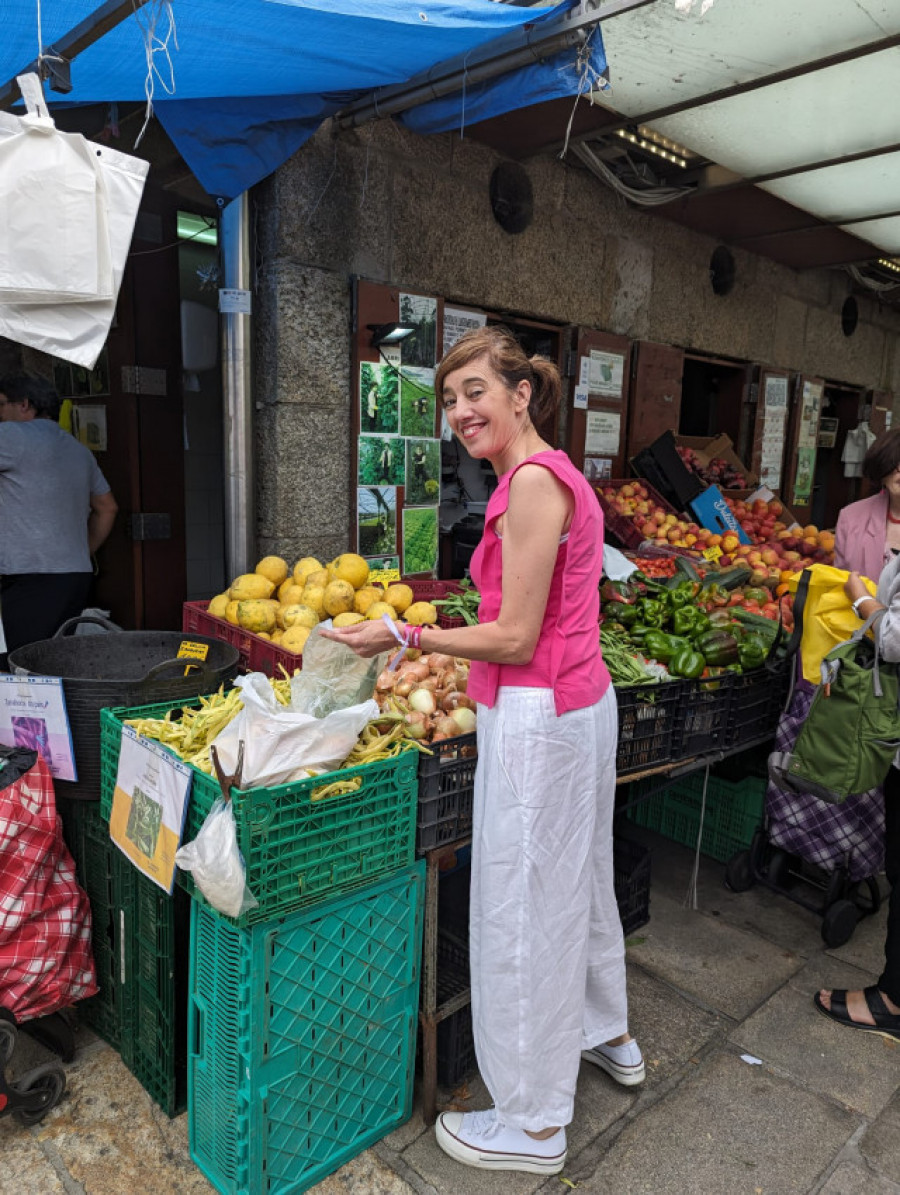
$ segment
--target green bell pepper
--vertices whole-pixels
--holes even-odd
[[[754,642],[749,638],[743,641],[739,648],[739,662],[743,670],[751,670],[762,666],[766,659],[769,650],[759,641]]]
[[[644,637],[644,649],[647,655],[662,663],[668,663],[675,653],[684,648],[691,646],[687,640],[681,637],[667,634],[660,631],[651,631]]]
[[[672,616],[672,630],[677,635],[693,637],[698,631],[701,619],[707,630],[710,623],[708,617],[704,612],[693,606],[684,606],[675,610]]]
[[[676,585],[676,587],[668,592],[666,596],[667,605],[672,612],[677,611],[684,608],[693,602],[694,598],[694,586],[692,582],[688,581],[682,581]]]
[[[618,601],[608,601],[602,605],[601,610],[605,618],[609,618],[617,621],[627,626],[636,622],[638,617],[637,611],[633,605]]]
[[[678,650],[672,657],[668,665],[670,673],[674,676],[689,679],[696,679],[700,677],[706,665],[704,656],[689,644]]]
[[[636,606],[638,620],[649,626],[658,628],[662,627],[666,617],[666,609],[662,602],[651,598],[642,598],[637,601]]]

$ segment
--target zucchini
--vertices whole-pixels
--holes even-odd
[[[676,569],[680,571],[684,574],[684,578],[693,581],[701,581],[701,576],[691,561],[686,557],[679,555],[676,558]]]
[[[717,574],[712,574],[707,578],[714,581],[723,590],[730,591],[747,584],[752,576],[752,570],[744,565],[735,565]]]

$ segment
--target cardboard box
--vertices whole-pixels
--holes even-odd
[[[755,473],[745,466],[734,450],[733,442],[727,434],[723,433],[713,437],[675,436],[676,445],[692,448],[704,466],[714,459],[724,459],[736,469],[741,470],[751,490],[758,485],[759,479]],[[725,492],[730,496],[744,494],[748,491],[738,490],[729,490]]]

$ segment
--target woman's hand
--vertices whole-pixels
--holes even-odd
[[[844,587],[847,596],[851,602],[863,597],[871,596],[859,573],[857,572],[850,572],[849,577]]]
[[[381,619],[373,619],[342,628],[321,629],[319,633],[324,637],[346,645],[363,658],[371,658],[385,651],[399,647],[402,636],[401,625],[395,623],[396,633],[395,635]]]

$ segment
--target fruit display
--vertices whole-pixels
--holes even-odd
[[[769,501],[758,499],[752,503],[728,499],[729,505],[741,526],[756,547],[763,545],[770,547],[791,564],[799,563],[801,568],[810,562],[833,563],[835,542],[833,531],[821,530],[812,524],[802,527],[797,524],[789,527],[785,521],[785,511],[782,503],[776,499]]]
[[[300,655],[311,630],[321,621],[331,618],[335,626],[340,627],[387,615],[417,625],[434,624],[437,620],[437,609],[429,602],[415,602],[412,588],[403,582],[385,586],[370,580],[369,566],[364,558],[354,553],[343,553],[326,565],[313,557],[303,557],[290,568],[285,560],[276,556],[267,556],[260,561],[253,572],[235,578],[228,590],[215,596],[208,605],[207,612],[276,644],[286,651]]]
[[[655,498],[645,483],[636,480],[632,482],[615,482],[595,487],[598,494],[608,505],[609,510],[627,519],[637,531],[634,541],[646,540],[654,544],[690,548],[697,544],[701,530],[697,523],[680,517],[664,506]]]
[[[744,473],[731,462],[719,456],[705,463],[693,448],[676,444],[676,451],[686,467],[707,485],[716,485],[723,489],[747,489],[749,483]]]

